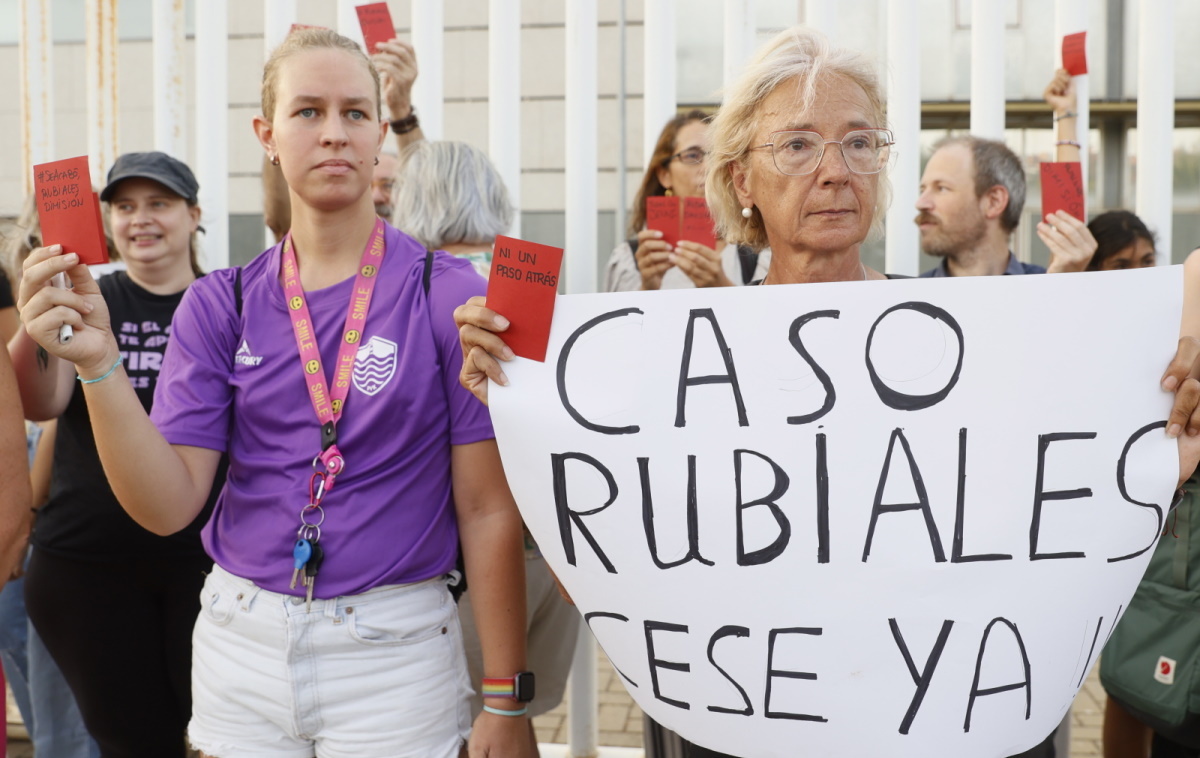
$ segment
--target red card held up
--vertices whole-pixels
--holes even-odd
[[[1084,75],[1088,73],[1086,57],[1086,31],[1064,36],[1062,42],[1062,66],[1072,76]]]
[[[368,55],[378,52],[376,44],[392,40],[396,35],[389,9],[385,1],[356,6],[356,10],[365,42]]]
[[[43,240],[45,245],[60,244],[64,253],[77,253],[82,263],[93,265],[108,262],[108,252],[99,211],[99,202],[92,190],[87,155],[33,166],[34,191]]]
[[[1079,221],[1086,221],[1082,180],[1081,166],[1080,162],[1042,162],[1040,168],[1042,195],[1042,221],[1048,215],[1062,209]]]
[[[498,235],[495,241],[492,264],[487,289],[487,307],[509,319],[510,327],[500,335],[516,355],[541,362],[545,359],[563,255],[562,249]]]
[[[716,248],[716,240],[714,226],[705,198],[699,197],[689,197],[684,199],[683,219],[680,234],[680,240],[695,242],[711,249]]]
[[[646,199],[646,225],[648,229],[662,232],[662,240],[674,246],[680,241],[681,217],[680,198],[675,196],[651,196]]]

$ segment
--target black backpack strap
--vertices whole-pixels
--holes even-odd
[[[455,581],[449,585],[449,590],[456,603],[467,589],[465,565],[460,538],[459,542],[454,573],[456,574]],[[427,298],[427,307],[430,288],[432,271],[435,253],[432,249],[428,249],[426,255],[423,269],[422,284],[424,292]],[[439,370],[441,367],[441,363],[439,358]],[[437,354],[435,350],[435,358]]]
[[[739,261],[742,280],[742,284],[750,284],[754,279],[754,275],[756,271],[759,259],[759,253],[754,252],[748,245],[739,245],[737,249],[737,253]]]
[[[424,264],[423,275],[423,290],[426,296],[429,295],[432,270],[434,258],[434,251],[430,249],[427,253]]]
[[[242,266],[235,267],[235,278],[233,286],[235,303],[236,313],[239,318],[242,316],[243,306],[242,275]]]

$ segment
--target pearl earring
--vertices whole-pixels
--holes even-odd
[[[744,218],[749,219],[753,216],[753,212],[751,207],[742,207],[741,214]]]

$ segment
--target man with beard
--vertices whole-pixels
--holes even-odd
[[[1009,239],[1019,222],[1026,195],[1025,173],[1019,158],[1002,142],[970,136],[946,138],[937,144],[922,176],[915,220],[920,232],[922,250],[927,254],[943,258],[941,265],[921,275],[925,277],[1025,274],[1084,270],[1095,248],[1095,243],[1083,222],[1061,212],[1051,217],[1052,223],[1039,223],[1039,236],[1055,239],[1051,248],[1065,253],[1053,256],[1049,269],[1017,260],[1008,247]]]

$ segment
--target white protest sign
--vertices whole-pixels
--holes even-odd
[[[1178,472],[1176,447],[1163,432],[1172,397],[1157,387],[1177,342],[1183,282],[1178,268],[1119,273],[819,284],[560,297],[545,364],[519,359],[505,367],[512,384],[490,389],[492,414],[509,482],[528,526],[638,704],[652,717],[697,744],[745,758],[813,756],[1003,758],[1038,744],[1063,717],[1140,579],[1161,530]]]

